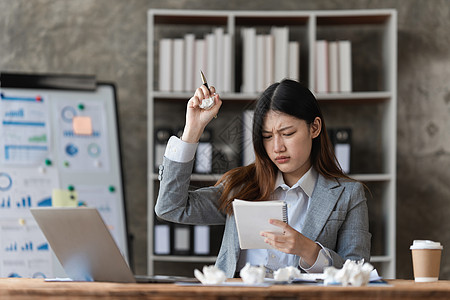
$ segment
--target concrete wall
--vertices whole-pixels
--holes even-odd
[[[129,228],[135,237],[133,254],[136,273],[142,274],[146,272],[147,150],[146,80],[147,64],[146,11],[151,8],[253,10],[361,9],[376,8],[394,8],[398,10],[398,170],[397,229],[397,278],[413,278],[409,245],[413,239],[432,239],[441,241],[445,246],[440,278],[450,279],[450,258],[448,254],[450,243],[450,224],[448,216],[450,212],[450,3],[446,0],[333,0],[275,1],[159,0],[0,0],[0,71],[94,74],[101,80],[117,82],[118,91],[125,184],[128,209]]]

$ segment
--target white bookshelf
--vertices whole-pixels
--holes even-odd
[[[264,30],[271,26],[287,26],[293,29],[291,38],[301,42],[300,74],[302,82],[306,82],[312,91],[315,84],[315,61],[314,42],[319,39],[349,39],[356,44],[352,50],[353,64],[354,92],[348,93],[315,94],[323,107],[328,128],[335,118],[339,119],[339,115],[333,115],[336,110],[345,115],[349,106],[356,115],[357,126],[349,124],[355,128],[356,141],[352,145],[352,149],[359,149],[357,160],[361,166],[350,176],[365,183],[370,187],[375,186],[373,198],[368,195],[369,210],[374,206],[378,212],[374,220],[380,229],[372,242],[373,250],[376,245],[377,252],[372,255],[371,261],[384,278],[395,278],[396,270],[396,138],[397,94],[397,14],[395,10],[387,9],[365,10],[309,11],[204,11],[155,9],[148,11],[148,274],[160,274],[165,263],[175,263],[180,270],[186,270],[185,263],[213,264],[216,256],[193,256],[153,255],[153,242],[154,206],[159,185],[158,176],[154,170],[154,130],[174,114],[174,118],[184,124],[185,105],[192,92],[161,92],[157,90],[158,71],[157,56],[158,39],[164,37],[175,38],[191,32],[201,34],[219,26],[232,36],[232,60],[239,57],[240,29],[244,27],[255,27]],[[257,97],[259,93],[239,93],[239,65],[232,61],[232,92],[220,94],[224,103],[219,116],[228,106],[229,111],[238,113],[248,103],[252,103]],[[213,184],[222,174],[193,174],[191,178],[192,182]],[[365,148],[365,142],[372,134],[376,140],[377,153]],[[376,63],[371,65],[358,60],[361,56],[371,61],[372,55]],[[364,43],[375,40],[373,50],[366,50]],[[360,80],[373,73],[369,78],[375,78],[374,83]],[[337,120],[335,124],[346,125],[345,120]],[[223,125],[211,123],[212,128]]]

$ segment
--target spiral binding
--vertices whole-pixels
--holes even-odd
[[[287,205],[287,204],[285,201],[282,209],[283,217],[283,222],[288,223]]]

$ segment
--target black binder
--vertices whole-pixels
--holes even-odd
[[[336,158],[342,169],[344,173],[349,174],[351,170],[351,146],[352,128],[335,128],[329,130],[330,139],[332,141]]]

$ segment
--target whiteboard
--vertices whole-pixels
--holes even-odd
[[[111,232],[124,257],[128,262],[128,252],[125,204],[122,177],[115,88],[113,84],[103,83],[96,84],[94,89],[80,90],[44,88],[19,88],[5,87],[3,81],[0,90],[0,257],[0,277],[51,277],[64,275],[62,269],[29,211],[29,207],[50,206],[55,203],[54,192],[70,190],[77,198],[78,204],[97,208]]]

